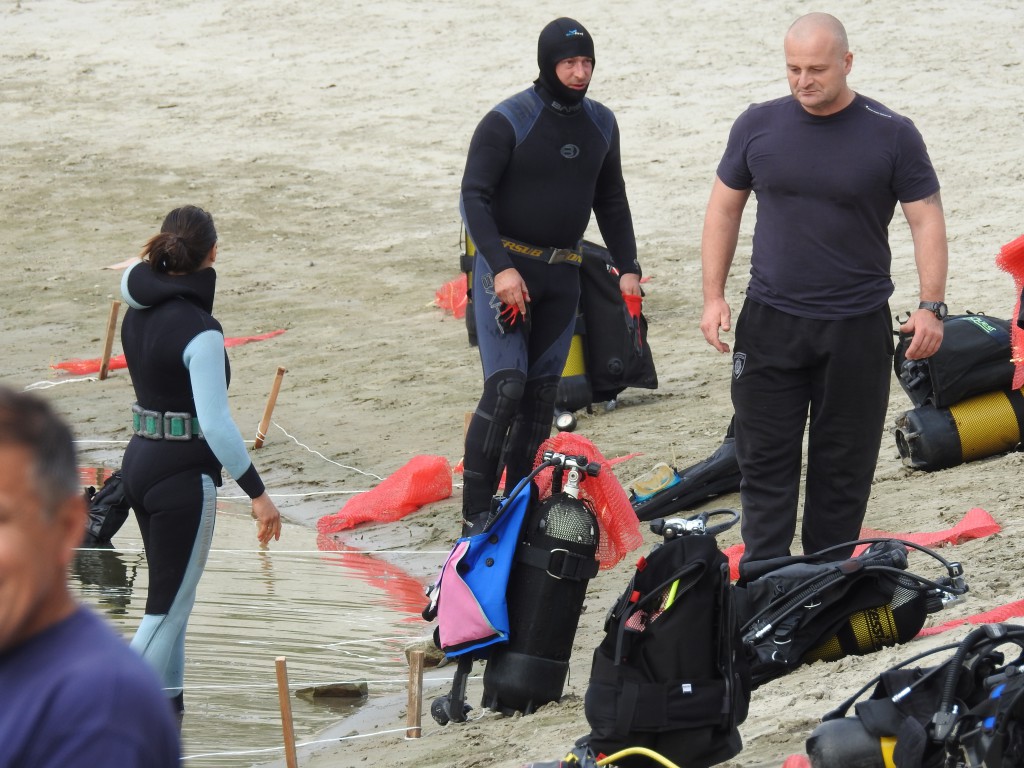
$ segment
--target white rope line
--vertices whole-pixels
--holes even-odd
[[[365,734],[359,734],[329,739],[298,743],[295,748],[311,746],[318,744],[334,743],[363,738],[387,735],[397,733],[404,733],[408,731],[408,727],[404,727]],[[182,756],[181,761],[210,757],[233,756],[238,756],[279,752],[284,750],[284,746],[252,750],[225,752],[207,753]]]
[[[288,498],[312,496],[323,495],[337,495],[360,494],[366,492],[364,488],[363,490],[346,490],[326,491],[288,494],[274,493],[270,494],[272,498]],[[240,500],[245,501],[251,500],[247,495],[242,494],[238,495],[218,495],[217,500],[234,501]]]
[[[93,381],[99,381],[98,377],[92,376],[66,379],[59,381],[42,381],[31,384],[24,387],[23,391],[47,389],[65,384]]]
[[[400,728],[388,729],[371,733],[354,734],[346,736],[295,743],[295,748],[303,748],[317,745],[338,743],[352,740],[376,737],[400,733],[408,733],[409,726]],[[207,757],[234,756],[240,756],[254,754],[261,754],[284,751],[285,747],[283,745],[279,747],[264,748],[256,750],[207,753],[182,756],[181,761]],[[440,728],[435,728],[428,731],[421,727],[421,738],[426,738],[440,731]],[[466,722],[472,722],[483,718],[486,714],[481,710],[477,715],[467,718]],[[429,682],[439,681],[439,678],[425,678],[423,682]],[[440,682],[448,682],[447,678]]]
[[[393,554],[408,555],[446,555],[450,554],[451,549],[430,551],[424,550],[401,550],[397,549],[369,550],[293,550],[269,549],[265,550],[257,549],[209,549],[210,554],[258,554],[262,557],[268,554],[282,555],[287,554],[318,555],[372,554],[377,555]],[[127,553],[135,554],[144,552],[143,548],[101,547],[78,547],[75,551],[86,552],[104,552]]]
[[[296,498],[318,496],[357,494],[366,492],[362,490],[332,490],[330,491],[322,491],[298,493],[272,493],[271,496],[275,498]],[[248,496],[217,496],[220,498],[227,500],[248,499]]]
[[[357,645],[363,645],[369,643],[379,644],[388,641],[397,641],[423,639],[422,636],[418,637],[404,636],[384,636],[364,639],[353,639],[328,643],[310,644],[305,647],[320,649],[336,649],[344,646]],[[253,640],[239,640],[237,644],[252,647],[268,647],[272,648],[281,644],[277,641],[251,639]]]
[[[320,452],[310,448],[306,445],[302,443],[295,437],[289,433],[275,421],[270,422],[280,430],[289,438],[302,448],[324,460],[339,467],[351,470],[361,474],[376,478],[378,480],[383,480],[383,478],[373,473],[361,470],[355,467],[345,465],[328,458]]]
[[[350,470],[362,475],[374,478],[379,481],[384,481],[382,477],[374,473],[335,461],[329,458],[322,453],[301,442],[275,421],[272,421],[273,426],[277,427],[282,433],[300,447],[326,462],[341,468]],[[366,490],[339,490],[337,491],[324,491],[290,494],[271,494],[279,498],[321,495],[345,495],[362,493]],[[127,444],[127,440],[107,440],[94,439],[90,440],[76,440],[75,444]],[[245,495],[219,495],[218,498],[227,500],[248,499]],[[261,434],[258,439],[265,439],[266,436]],[[254,443],[254,440],[246,440],[245,443]],[[257,433],[261,432],[257,426]]]
[[[290,683],[289,687],[293,689],[310,688],[339,685],[358,685],[364,683],[378,685],[399,684],[404,685],[408,683],[408,676],[395,678],[374,680],[367,679],[317,682]],[[262,683],[231,685],[188,685],[188,691],[248,690],[269,688],[276,689],[277,685],[273,682]],[[423,677],[423,683],[439,684],[452,683],[452,677]],[[178,690],[177,688],[164,688],[165,691]]]

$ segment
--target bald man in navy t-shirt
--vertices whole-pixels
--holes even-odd
[[[751,563],[789,554],[796,530],[804,432],[808,443],[801,544],[807,554],[857,539],[864,518],[888,404],[894,338],[888,301],[893,292],[888,226],[899,202],[912,232],[921,303],[899,330],[914,336],[906,355],[911,359],[929,358],[942,342],[948,243],[938,181],[921,136],[911,121],[879,103],[853,91],[846,82],[853,60],[842,23],[828,14],[812,13],[795,20],[784,41],[790,96],[751,106],[734,122],[708,203],[702,241],[704,307],[700,327],[707,341],[722,353],[731,350],[719,333],[731,329],[731,310],[725,298],[726,281],[735,252],[742,214],[752,190],[757,201],[749,284],[734,333],[732,383],[737,455],[741,471],[742,536],[746,548],[740,567],[741,580],[751,573]],[[851,555],[853,546],[834,549],[836,560]]]

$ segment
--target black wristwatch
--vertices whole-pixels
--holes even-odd
[[[943,302],[921,301],[919,305],[919,309],[924,309],[933,312],[938,319],[943,320],[947,317],[948,313],[947,305]]]

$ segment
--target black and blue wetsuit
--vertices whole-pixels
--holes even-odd
[[[588,98],[568,107],[539,83],[499,104],[482,119],[473,135],[462,182],[460,207],[464,223],[476,249],[472,286],[478,343],[484,373],[484,391],[467,431],[464,459],[463,516],[468,520],[487,511],[498,484],[498,468],[504,458],[507,489],[531,471],[539,444],[550,434],[557,388],[573,334],[580,288],[577,267],[568,262],[553,264],[505,249],[503,237],[543,248],[578,248],[593,210],[602,235],[621,273],[639,274],[632,221],[621,169],[618,127],[612,111]],[[528,327],[503,332],[497,321],[502,306],[493,289],[494,275],[513,267],[521,274],[531,296]]]
[[[185,440],[154,439],[136,434],[129,443],[122,464],[126,493],[137,518],[147,557],[150,579],[145,615],[131,644],[159,671],[169,698],[179,698],[183,687],[185,630],[212,540],[216,507],[216,486],[221,485],[221,467],[225,467],[251,499],[259,496],[266,490],[228,409],[227,388],[230,375],[221,325],[211,314],[217,277],[212,267],[178,277],[156,272],[141,261],[127,270],[122,280],[122,295],[130,307],[122,324],[122,342],[138,405],[147,411],[195,415],[203,436]]]

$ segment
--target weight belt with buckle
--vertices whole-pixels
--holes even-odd
[[[197,438],[204,439],[197,417],[188,412],[162,412],[143,408],[137,403],[132,405],[132,426],[134,434],[144,438],[154,440],[187,441]]]
[[[578,267],[582,264],[582,251],[580,247],[573,249],[565,248],[541,247],[522,242],[505,236],[501,236],[501,242],[508,252],[540,260],[549,264],[568,263]]]

